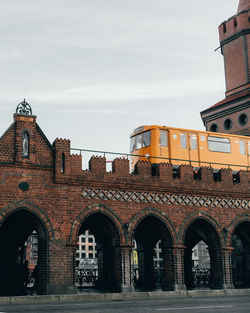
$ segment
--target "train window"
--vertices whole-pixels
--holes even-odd
[[[143,147],[145,147],[150,146],[151,142],[151,133],[152,132],[148,131],[141,134],[139,134],[135,136],[131,137],[130,142],[130,152],[132,152],[136,150],[141,149]]]
[[[195,149],[197,149],[197,136],[193,134],[191,134],[190,137],[190,146],[192,150]]]
[[[130,152],[133,152],[135,149],[135,142],[136,136],[135,136],[131,138],[130,141]]]
[[[151,142],[151,132],[149,131],[145,132],[143,134],[143,141],[142,146],[145,147],[150,146]]]
[[[231,151],[230,140],[227,138],[217,137],[209,136],[207,137],[208,143],[208,150],[210,151],[217,152],[221,152],[230,153]]]
[[[250,156],[250,141],[248,141],[248,153]]]
[[[137,150],[142,148],[142,134],[140,134],[136,136],[136,148]]]
[[[187,141],[186,134],[182,133],[180,135],[181,144],[181,148],[187,148]]]
[[[167,131],[161,131],[160,134],[160,145],[163,146],[168,146],[167,135]]]
[[[246,153],[245,148],[245,144],[244,140],[240,140],[239,142],[240,148],[240,154],[244,155]]]

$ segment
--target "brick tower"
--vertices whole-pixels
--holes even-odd
[[[211,131],[238,134],[250,136],[250,95],[249,97],[250,87],[249,60],[250,54],[250,31],[249,27],[250,19],[250,0],[240,0],[239,2],[237,14],[222,23],[219,27],[220,46],[221,52],[224,58],[225,71],[226,87],[225,99],[221,101],[201,112],[201,116],[207,131]]]

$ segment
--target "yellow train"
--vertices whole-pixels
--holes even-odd
[[[143,126],[136,128],[130,137],[130,150],[131,156],[132,168],[138,160],[148,161],[154,164],[165,162],[178,166],[182,164],[191,165],[195,168],[203,166],[208,166],[215,169],[226,168],[230,168],[234,171],[243,170],[250,170],[250,137],[236,135],[193,130],[169,127],[156,125],[150,126]]]

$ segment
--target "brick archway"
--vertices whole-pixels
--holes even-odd
[[[202,283],[206,286],[212,289],[221,289],[223,286],[223,271],[222,252],[222,248],[224,241],[224,237],[217,222],[214,219],[204,212],[196,212],[186,218],[179,232],[180,236],[179,237],[180,242],[185,247],[184,254],[184,270],[185,284],[187,289],[200,288],[200,279],[202,278]],[[194,267],[192,255],[193,249],[198,244],[204,244],[204,252],[202,253],[205,257],[205,252],[207,253],[206,258],[201,263],[201,255],[198,255],[198,268]],[[206,273],[205,283],[203,276],[201,277],[201,273]],[[195,276],[192,275],[195,270]],[[198,278],[194,280],[195,277]]]
[[[228,227],[227,232],[227,240],[226,242],[228,246],[231,246],[232,242],[232,236],[238,226],[243,222],[249,222],[250,224],[250,214],[248,213],[244,213],[239,215],[238,215],[233,219]]]
[[[77,217],[74,222],[71,232],[71,242],[77,242],[77,238],[81,235],[86,236],[86,231],[93,236],[94,248],[91,243],[92,251],[95,250],[95,255],[87,258],[96,258],[97,275],[94,287],[99,290],[105,290],[120,291],[122,287],[122,274],[121,276],[122,268],[121,247],[122,245],[121,240],[125,241],[124,229],[119,219],[111,209],[101,205],[93,205],[83,210]]]
[[[245,214],[241,214],[235,217],[229,226],[228,231],[228,244],[230,244],[232,248],[231,260],[232,264],[232,268],[233,284],[235,288],[250,288],[250,214],[246,213]]]
[[[172,242],[174,246],[177,242],[177,234],[174,226],[170,219],[159,210],[151,207],[149,207],[142,210],[135,215],[133,217],[130,222],[128,226],[128,240],[132,245],[133,235],[135,231],[135,230],[141,221],[145,218],[149,216],[154,216],[160,220],[166,227],[170,233]]]
[[[127,241],[127,236],[125,230],[125,228],[122,223],[120,219],[111,209],[106,206],[99,204],[95,204],[90,206],[89,206],[82,210],[75,219],[72,225],[69,238],[69,244],[75,244],[77,241],[77,237],[82,224],[86,218],[95,213],[101,213],[105,215],[113,222],[117,229],[120,237],[120,243],[126,243]]]
[[[128,228],[129,238],[130,243],[134,240],[135,247],[134,250],[137,256],[138,263],[133,265],[134,276],[135,280],[135,287],[139,290],[154,290],[155,288],[165,290],[174,290],[175,279],[174,278],[174,255],[173,250],[174,242],[176,242],[176,232],[170,220],[161,212],[153,208],[146,208],[134,216],[131,221]]]
[[[219,224],[215,219],[205,212],[201,211],[197,212],[195,212],[187,216],[182,223],[179,231],[177,237],[178,235],[178,243],[181,245],[185,245],[185,234],[189,226],[192,223],[196,220],[201,219],[203,219],[212,225],[216,232],[220,240],[221,245],[222,247],[225,243],[225,237]]]
[[[54,232],[50,221],[48,217],[42,209],[26,201],[19,201],[9,205],[0,211],[0,245],[2,253],[0,263],[1,278],[0,291],[0,295],[24,295],[25,291],[24,287],[25,281],[25,276],[28,270],[36,270],[34,276],[36,281],[35,288],[37,294],[45,294],[49,276],[49,253],[49,242],[54,236]],[[33,238],[36,237],[37,250],[31,250],[31,248],[27,248],[27,243],[31,242],[29,238]],[[36,252],[36,258],[32,255]]]
[[[11,203],[0,210],[0,227],[7,217],[11,214],[19,210],[24,209],[32,213],[36,216],[37,216],[39,220],[43,223],[48,234],[48,239],[50,240],[54,238],[55,234],[54,235],[54,230],[51,222],[48,216],[44,210],[38,206],[31,202],[26,200],[20,200],[22,201],[18,201]]]

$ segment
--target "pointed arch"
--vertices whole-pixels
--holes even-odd
[[[177,234],[174,226],[171,220],[163,213],[159,210],[151,207],[147,207],[142,210],[135,215],[133,217],[130,222],[128,226],[128,241],[132,243],[133,237],[133,235],[137,227],[142,220],[150,215],[155,217],[159,219],[166,227],[169,231],[171,238],[173,244],[176,244],[177,240]]]
[[[230,246],[232,242],[232,237],[237,227],[243,222],[250,222],[250,214],[248,213],[243,213],[238,215],[233,219],[228,227],[227,232],[227,245]]]
[[[54,235],[54,230],[51,222],[47,214],[43,209],[31,202],[27,200],[22,200],[11,203],[0,210],[0,227],[7,217],[11,214],[19,210],[23,210],[24,209],[31,212],[32,213],[38,217],[44,225],[46,230],[47,230],[49,239],[54,239],[55,233]]]
[[[115,212],[106,206],[105,206],[101,204],[94,204],[89,206],[88,206],[80,212],[76,218],[75,219],[72,225],[69,238],[69,244],[73,244],[77,241],[77,237],[82,224],[86,218],[95,213],[101,213],[105,215],[113,222],[117,229],[120,237],[120,242],[123,243],[127,242],[127,236],[125,228],[121,220]]]
[[[178,233],[178,243],[181,245],[185,245],[185,236],[186,232],[191,224],[195,221],[199,219],[202,219],[208,222],[215,230],[219,238],[221,245],[225,244],[225,235],[222,230],[218,222],[211,216],[207,213],[203,211],[197,211],[199,212],[195,212],[187,216],[182,223],[180,229]]]

